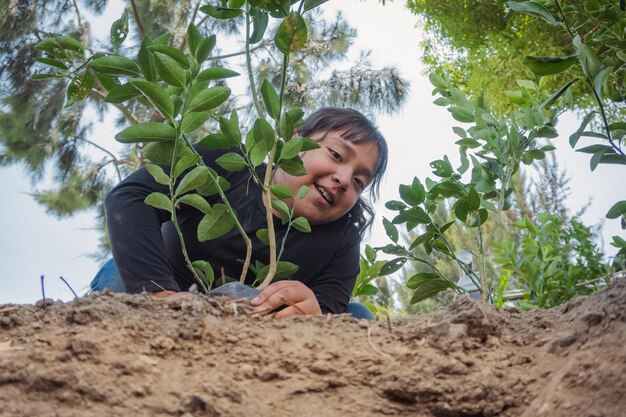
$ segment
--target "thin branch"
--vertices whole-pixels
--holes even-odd
[[[122,177],[121,173],[119,169],[119,164],[120,160],[110,151],[103,147],[89,140],[82,137],[75,137],[76,140],[79,140],[87,143],[95,147],[108,154],[112,159],[112,160],[108,162],[113,162],[118,176],[119,181],[121,181]],[[103,166],[102,164],[100,168]]]
[[[138,33],[139,31],[140,38],[142,38],[145,36],[145,32],[142,24],[140,20],[135,2],[135,0],[130,0],[131,5],[134,19],[137,25]]]
[[[220,55],[207,58],[207,61],[212,60],[218,60],[225,59],[246,54],[248,52],[245,50],[243,51],[237,52],[224,55]],[[264,41],[263,40],[260,44],[250,49],[249,52],[253,52],[266,46]]]
[[[263,118],[264,117],[262,109],[259,102],[255,84],[254,76],[252,68],[251,60],[250,39],[250,26],[249,5],[250,4],[246,3],[246,40],[245,44],[246,60],[246,64],[250,86],[251,94],[255,108],[259,117]]]
[[[114,104],[115,107],[122,112],[126,119],[133,123],[133,124],[137,124],[141,122],[136,118],[136,116],[129,111],[126,107],[121,104]],[[93,95],[95,95],[102,99],[104,99],[106,96],[103,92],[97,89],[92,89],[91,91]]]
[[[78,26],[79,28],[83,26],[82,25],[80,13],[77,5],[76,0],[73,0],[73,5],[76,12]]]

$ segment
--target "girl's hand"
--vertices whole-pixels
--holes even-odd
[[[321,314],[321,309],[314,293],[305,285],[302,282],[286,280],[276,282],[271,284],[256,297],[251,300],[251,304],[259,315],[264,316],[270,314],[274,318],[283,318],[298,315],[307,315],[311,314],[316,315]],[[287,307],[280,311],[272,313],[275,309],[286,305]]]

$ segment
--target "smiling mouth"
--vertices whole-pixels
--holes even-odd
[[[332,206],[333,200],[330,194],[322,187],[316,184],[315,185],[315,186],[325,200]]]

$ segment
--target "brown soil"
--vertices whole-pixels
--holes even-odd
[[[488,416],[619,417],[626,411],[626,279],[592,296],[580,298],[553,310],[527,313],[500,311],[464,298],[446,311],[389,321],[369,322],[342,316],[297,318],[281,321],[253,318],[242,305],[201,297],[177,305],[154,300],[147,296],[97,294],[69,303],[56,303],[46,306],[0,306],[0,416],[367,416],[392,415],[451,417]]]

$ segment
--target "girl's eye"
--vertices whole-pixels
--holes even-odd
[[[342,158],[340,154],[332,149],[329,149],[329,151],[333,157],[335,159],[340,162],[342,161]]]
[[[365,189],[365,185],[363,181],[358,178],[355,178],[355,182],[357,185],[357,186],[361,191]]]

